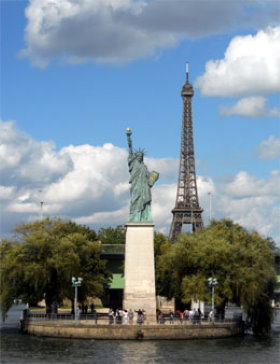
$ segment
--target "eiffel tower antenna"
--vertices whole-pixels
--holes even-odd
[[[190,224],[193,232],[196,232],[198,228],[203,227],[202,213],[203,211],[199,204],[195,167],[194,143],[193,136],[192,103],[192,98],[194,94],[193,86],[189,81],[189,65],[187,61],[186,66],[186,81],[182,89],[181,94],[183,101],[183,115],[182,120],[181,145],[179,171],[176,200],[174,209],[172,210],[173,218],[170,230],[169,239],[175,243],[177,236],[182,232],[183,224]]]

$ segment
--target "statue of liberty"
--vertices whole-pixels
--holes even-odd
[[[151,209],[151,188],[157,180],[160,174],[154,171],[149,172],[144,162],[144,150],[133,151],[132,144],[131,135],[132,133],[130,128],[127,128],[126,131],[128,142],[129,151],[128,162],[130,177],[129,183],[131,184],[130,193],[131,196],[129,222],[152,222]]]

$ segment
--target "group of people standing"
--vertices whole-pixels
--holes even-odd
[[[174,311],[170,310],[168,314],[165,314],[159,310],[157,310],[157,322],[161,324],[165,323],[168,319],[170,324],[173,324],[176,318],[181,324],[186,324],[188,320],[191,324],[199,324],[203,315],[199,307],[198,309],[197,309],[192,309],[190,310],[186,309],[182,312],[178,310]]]
[[[86,303],[85,306],[83,303],[80,307],[79,305],[79,308],[82,314],[93,313],[95,312],[95,305],[92,303],[89,307]],[[90,312],[89,310],[90,307]]]
[[[190,323],[195,324],[199,324],[203,316],[202,312],[201,312],[200,308],[196,308],[198,309],[193,309],[189,310],[185,309],[183,313],[183,319],[186,323],[189,320]]]
[[[92,303],[88,306],[87,304],[83,304],[78,306],[78,311],[79,315],[82,314],[86,314],[90,313],[92,314],[96,312],[94,303]],[[74,314],[75,308],[74,309],[74,304],[72,304],[71,310],[71,314]]]
[[[200,324],[201,320],[204,316],[199,307],[198,309],[192,309],[191,310],[185,309],[183,312],[179,310],[175,311],[171,310],[167,313],[162,312],[158,308],[156,313],[157,323],[163,324],[169,321],[170,324],[174,324],[176,320],[183,324],[187,324],[188,321],[191,324]],[[109,324],[128,324],[132,325],[133,323],[140,324],[140,325],[144,323],[146,318],[146,313],[144,309],[139,309],[132,312],[132,309],[126,310],[114,309],[110,308],[108,312],[108,316]],[[96,312],[94,304],[89,305],[83,305],[79,306],[79,314],[85,314],[89,313],[94,314],[93,317],[97,323],[98,315],[103,315]],[[215,313],[212,309],[208,316],[208,321],[215,322]]]
[[[165,313],[159,310],[157,310],[156,314],[158,324],[163,324],[169,321],[170,324],[174,324],[176,320],[183,324],[187,324],[188,322],[191,324],[200,324],[201,320],[204,316],[199,307],[196,309],[190,309],[192,310],[185,309],[183,312],[179,310],[174,311],[170,309],[169,313]],[[132,309],[126,310],[122,310],[109,308],[108,315],[109,324],[128,324],[132,325],[134,323],[143,324],[146,318],[146,313],[144,309],[139,309],[132,312]],[[212,310],[208,316],[209,321],[214,321],[215,314]]]
[[[134,312],[137,314],[137,324],[141,324],[144,323],[145,317],[145,310],[139,308],[138,310],[133,312],[131,309],[127,310],[121,310],[117,309],[113,310],[111,307],[108,312],[109,325],[114,323],[119,324],[133,324],[134,316]]]

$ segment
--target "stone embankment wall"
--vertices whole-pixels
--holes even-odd
[[[0,329],[12,328],[17,329],[19,328],[20,320],[22,319],[23,315],[23,310],[24,310],[28,307],[24,304],[20,303],[16,303],[15,305],[14,303],[8,312],[5,321],[2,320],[2,313],[0,308]]]
[[[22,326],[23,331],[29,334],[48,337],[52,337],[90,339],[139,339],[150,340],[154,339],[158,340],[163,339],[186,339],[209,338],[217,338],[241,335],[243,334],[243,328],[241,324],[235,323],[212,323],[201,325],[143,325],[139,326],[135,325],[131,326],[127,325],[95,325],[91,324],[55,321],[49,322],[31,322],[25,321]]]

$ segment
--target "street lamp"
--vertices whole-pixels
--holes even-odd
[[[40,204],[40,217],[42,221],[43,219],[43,209],[44,201],[41,201]]]
[[[79,278],[73,277],[72,278],[72,286],[75,287],[75,293],[74,306],[74,310],[75,320],[78,320],[77,301],[78,293],[78,287],[80,287],[82,283],[83,279],[84,278],[78,277]]]
[[[212,289],[212,310],[214,313],[214,293],[215,287],[218,283],[218,280],[216,278],[212,278],[212,277],[208,279],[208,283],[209,285]]]
[[[208,192],[209,200],[209,224],[211,223],[212,217],[212,196],[211,192]]]

